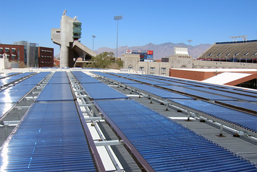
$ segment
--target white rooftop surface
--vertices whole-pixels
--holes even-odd
[[[230,82],[243,78],[252,74],[242,73],[234,73],[224,72],[226,73],[222,73],[215,76],[207,79],[205,80],[203,80],[203,82],[215,84],[218,84],[223,85]]]
[[[257,72],[257,69],[217,69],[219,68],[215,69],[197,69],[181,68],[172,68],[170,69],[181,70],[192,71],[207,72],[239,72],[237,73],[244,72]]]

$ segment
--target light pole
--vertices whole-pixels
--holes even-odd
[[[116,47],[116,59],[117,61],[118,53],[118,21],[122,19],[122,16],[114,16],[114,20],[117,20],[117,34]]]
[[[93,52],[94,50],[94,38],[97,36],[93,35],[92,34],[93,42]]]

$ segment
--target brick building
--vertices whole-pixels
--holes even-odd
[[[5,53],[7,55],[5,56],[9,59],[10,63],[11,61],[18,62],[23,62],[24,64],[24,47],[23,45],[19,45],[5,44],[0,44],[0,58],[3,58]]]
[[[38,47],[38,66],[41,67],[53,67],[54,65],[54,50],[53,48],[43,47]]]

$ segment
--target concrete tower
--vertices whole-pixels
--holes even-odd
[[[77,58],[81,58],[86,64],[86,60],[90,60],[92,57],[97,55],[98,54],[88,48],[78,41],[81,37],[81,27],[82,23],[78,21],[76,16],[73,18],[66,16],[66,10],[64,10],[60,24],[60,28],[55,28],[51,29],[51,40],[56,44],[60,45],[60,67],[73,67],[77,59]]]
[[[66,15],[66,9],[63,13],[62,18],[60,24],[60,29],[52,29],[51,32],[51,38],[53,42],[59,45],[60,45],[60,67],[71,67],[73,63],[74,53],[72,49],[73,43],[75,41],[76,41],[81,38],[81,21],[80,23],[77,19],[77,17],[71,18],[67,16]]]

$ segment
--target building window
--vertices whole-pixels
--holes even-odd
[[[165,73],[161,73],[162,77],[163,76],[167,75]]]
[[[0,52],[3,52],[3,48],[1,46],[0,48]]]
[[[16,58],[16,55],[12,54],[11,57],[13,60]]]
[[[16,50],[16,48],[11,48],[11,52],[14,53]]]
[[[155,70],[155,67],[150,67],[150,70],[153,71]]]
[[[144,67],[140,67],[140,70],[144,70]]]
[[[150,72],[150,75],[154,75],[154,73],[152,72]]]
[[[5,52],[9,52],[9,48],[5,48]]]
[[[161,68],[161,71],[166,71],[166,68]]]
[[[4,55],[0,54],[0,58],[3,58],[3,56]]]

